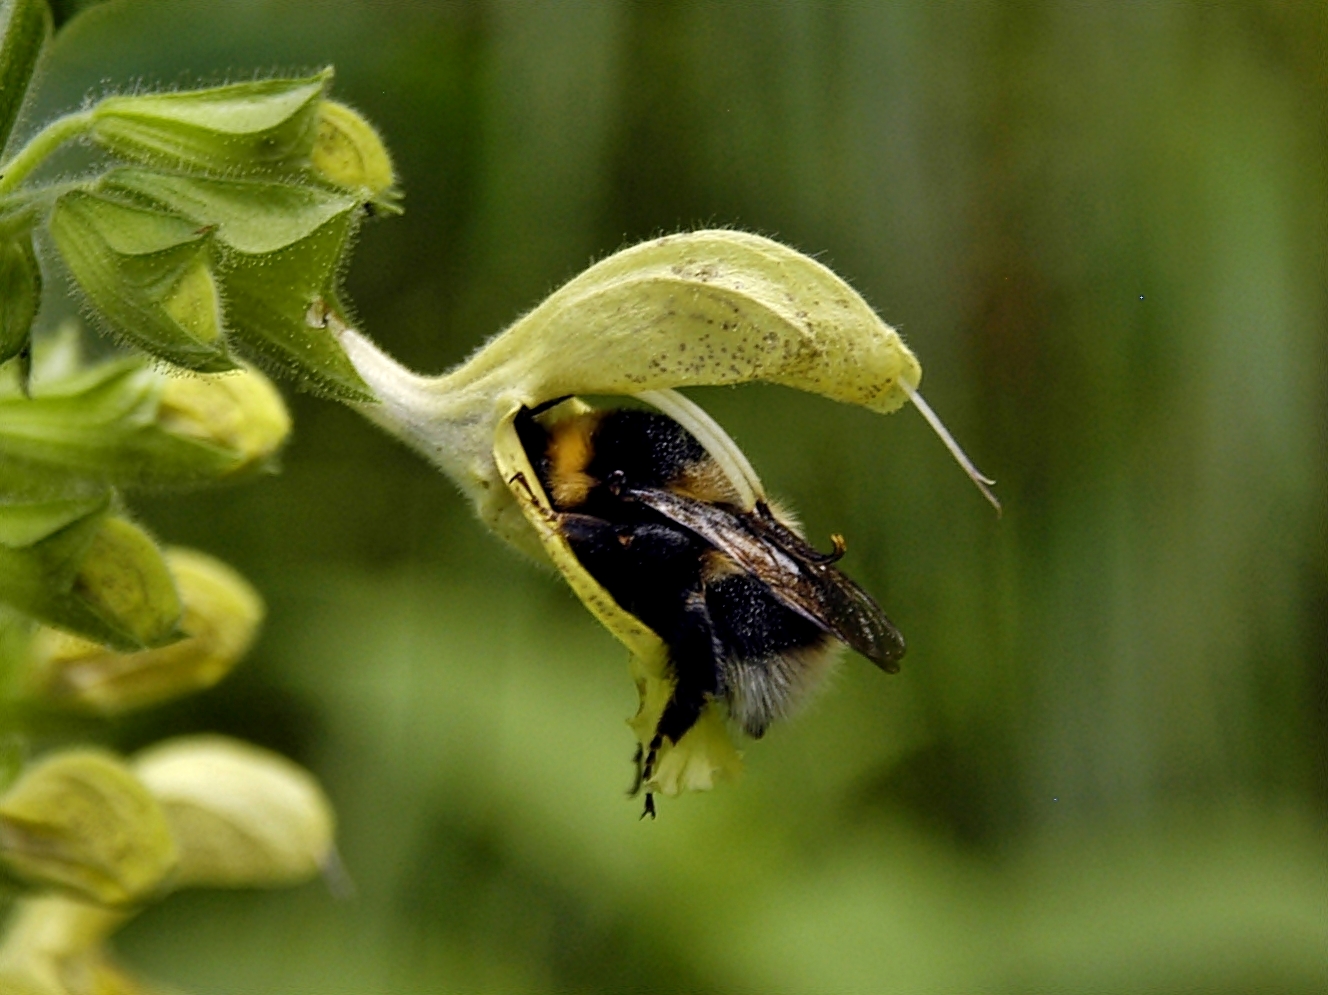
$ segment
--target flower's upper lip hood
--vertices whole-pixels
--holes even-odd
[[[822,264],[767,238],[735,231],[712,230],[663,237],[619,252],[577,276],[495,338],[458,369],[438,380],[439,388],[464,391],[481,385],[515,392],[525,404],[533,404],[568,394],[627,394],[682,386],[721,385],[759,380],[791,386],[882,412],[894,411],[908,400],[898,381],[917,387],[922,369],[895,330],[883,322],[857,292]]]
[[[510,490],[512,475],[501,473],[493,452],[518,409],[568,394],[632,395],[687,386],[734,384],[758,380],[790,386],[885,413],[901,407],[921,379],[921,366],[902,340],[849,285],[820,263],[768,238],[731,230],[709,230],[663,237],[618,252],[581,273],[451,371],[438,377],[418,376],[400,366],[356,332],[335,322],[329,325],[379,402],[359,405],[365,415],[422,453],[460,485],[492,528],[521,547],[532,550],[531,530]]]

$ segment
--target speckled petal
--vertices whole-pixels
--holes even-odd
[[[759,380],[786,385],[882,412],[896,411],[908,398],[898,385],[900,378],[916,389],[922,368],[894,329],[884,323],[856,291],[826,267],[791,248],[762,237],[737,231],[715,230],[667,236],[619,252],[582,273],[509,328],[446,379],[455,387],[482,382],[501,384],[530,404],[565,394],[624,394],[679,386],[733,384]]]

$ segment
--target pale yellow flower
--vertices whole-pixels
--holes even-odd
[[[764,498],[763,486],[741,451],[711,418],[672,388],[763,381],[790,386],[886,414],[913,400],[938,430],[980,486],[983,482],[917,395],[921,366],[903,341],[848,284],[815,260],[769,239],[737,231],[714,230],[668,236],[623,250],[577,276],[450,373],[425,378],[402,368],[356,331],[338,325],[334,329],[360,375],[379,400],[358,406],[369,418],[416,449],[451,477],[473,502],[482,521],[516,546],[553,561],[589,610],[629,648],[642,706],[630,723],[641,743],[648,743],[672,690],[667,651],[659,636],[623,609],[581,565],[557,528],[556,515],[518,438],[514,422],[520,410],[571,394],[630,395],[661,409],[690,432],[719,463],[747,510]],[[664,743],[646,790],[667,794],[710,787],[716,778],[737,772],[741,763],[722,716],[712,704],[677,744]]]

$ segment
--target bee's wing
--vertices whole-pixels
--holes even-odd
[[[650,507],[668,519],[692,531],[764,583],[784,603],[890,673],[897,672],[905,649],[904,639],[869,594],[831,564],[826,557],[780,523],[757,512],[745,513],[655,488],[631,488],[624,495]]]

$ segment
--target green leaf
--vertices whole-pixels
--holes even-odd
[[[115,156],[145,165],[231,175],[269,174],[306,167],[318,130],[317,107],[333,75],[330,67],[313,76],[300,79],[271,79],[183,92],[107,97],[92,109],[91,137]]]
[[[40,268],[30,238],[0,243],[0,364],[5,362],[24,352],[29,347],[31,326],[40,303],[42,281]]]
[[[209,231],[177,215],[91,191],[74,189],[58,197],[48,225],[58,250],[91,303],[116,334],[155,356],[196,371],[215,372],[235,368],[225,344],[220,300],[212,268]]]
[[[44,45],[51,32],[51,14],[45,0],[4,0],[0,5],[0,151],[4,148],[17,118]]]
[[[102,189],[146,199],[210,232],[224,256],[222,279],[229,327],[236,338],[264,359],[325,393],[348,400],[374,399],[331,332],[326,321],[338,272],[360,214],[357,197],[321,188],[259,181],[222,180],[121,169],[110,172],[102,181]]]

